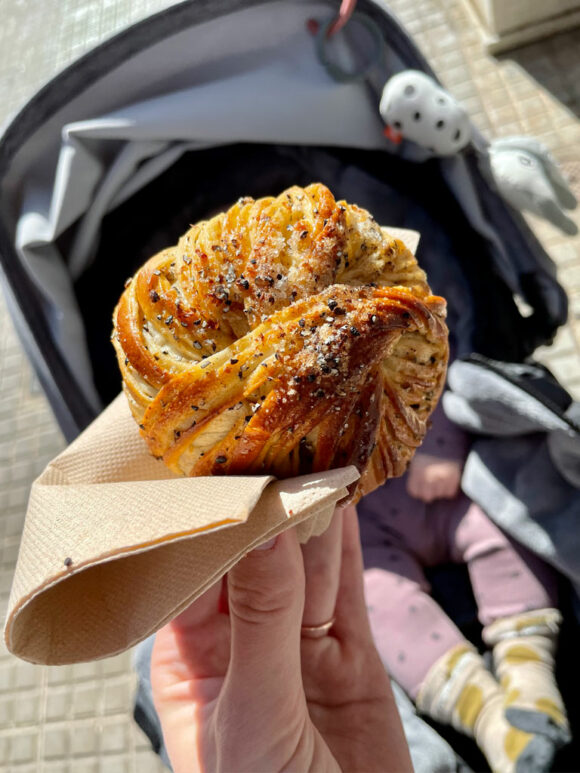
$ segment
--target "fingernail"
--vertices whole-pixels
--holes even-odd
[[[261,551],[266,550],[272,549],[275,545],[277,541],[277,536],[256,547],[255,550]]]

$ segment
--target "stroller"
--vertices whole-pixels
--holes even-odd
[[[230,206],[239,196],[270,196],[293,184],[325,183],[335,195],[369,209],[380,223],[420,231],[419,257],[435,292],[459,299],[450,309],[450,323],[457,331],[457,356],[521,363],[539,346],[550,342],[567,315],[567,302],[551,261],[517,212],[509,207],[494,189],[481,136],[459,154],[443,158],[420,154],[410,141],[395,146],[385,138],[378,107],[383,84],[393,73],[414,68],[435,77],[427,62],[381,0],[359,0],[356,14],[331,45],[319,31],[315,40],[307,30],[308,19],[334,19],[336,3],[300,0],[215,0],[211,2],[183,2],[137,24],[82,57],[40,90],[8,125],[0,139],[0,257],[8,303],[21,339],[66,438],[72,441],[120,391],[120,379],[110,338],[112,312],[125,280],[151,255],[176,240],[188,225]],[[459,624],[467,630],[475,617],[468,600],[449,600]],[[154,720],[140,708],[141,723],[155,737]],[[450,584],[442,574],[441,595]]]

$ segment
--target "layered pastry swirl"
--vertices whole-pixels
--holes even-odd
[[[314,184],[304,188],[292,187],[275,198],[241,199],[227,211],[191,227],[176,244],[151,258],[127,284],[114,314],[113,339],[130,408],[152,453],[181,475],[251,474],[267,472],[281,478],[355,464],[362,475],[353,494],[355,499],[403,472],[423,437],[444,382],[448,353],[444,299],[431,295],[424,273],[402,241],[392,238],[365,209],[336,200],[324,185]]]

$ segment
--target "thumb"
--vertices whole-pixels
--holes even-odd
[[[231,626],[231,657],[226,683],[228,688],[255,699],[257,686],[272,693],[277,689],[288,698],[289,686],[301,690],[300,629],[304,604],[304,592],[305,582],[302,556],[295,530],[288,530],[277,537],[273,546],[252,551],[231,570],[228,576],[228,598]]]

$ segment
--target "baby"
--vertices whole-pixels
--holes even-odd
[[[365,587],[375,641],[387,670],[415,702],[420,711],[473,737],[495,772],[510,773],[517,770],[535,773],[549,769],[555,748],[571,739],[563,703],[554,678],[554,657],[561,616],[557,608],[557,577],[551,568],[534,555],[509,539],[460,489],[462,469],[468,450],[468,435],[447,420],[440,406],[433,415],[433,426],[404,477],[390,481],[358,504],[365,565]],[[494,677],[476,650],[434,600],[423,568],[449,562],[467,564],[485,642],[493,651]]]

